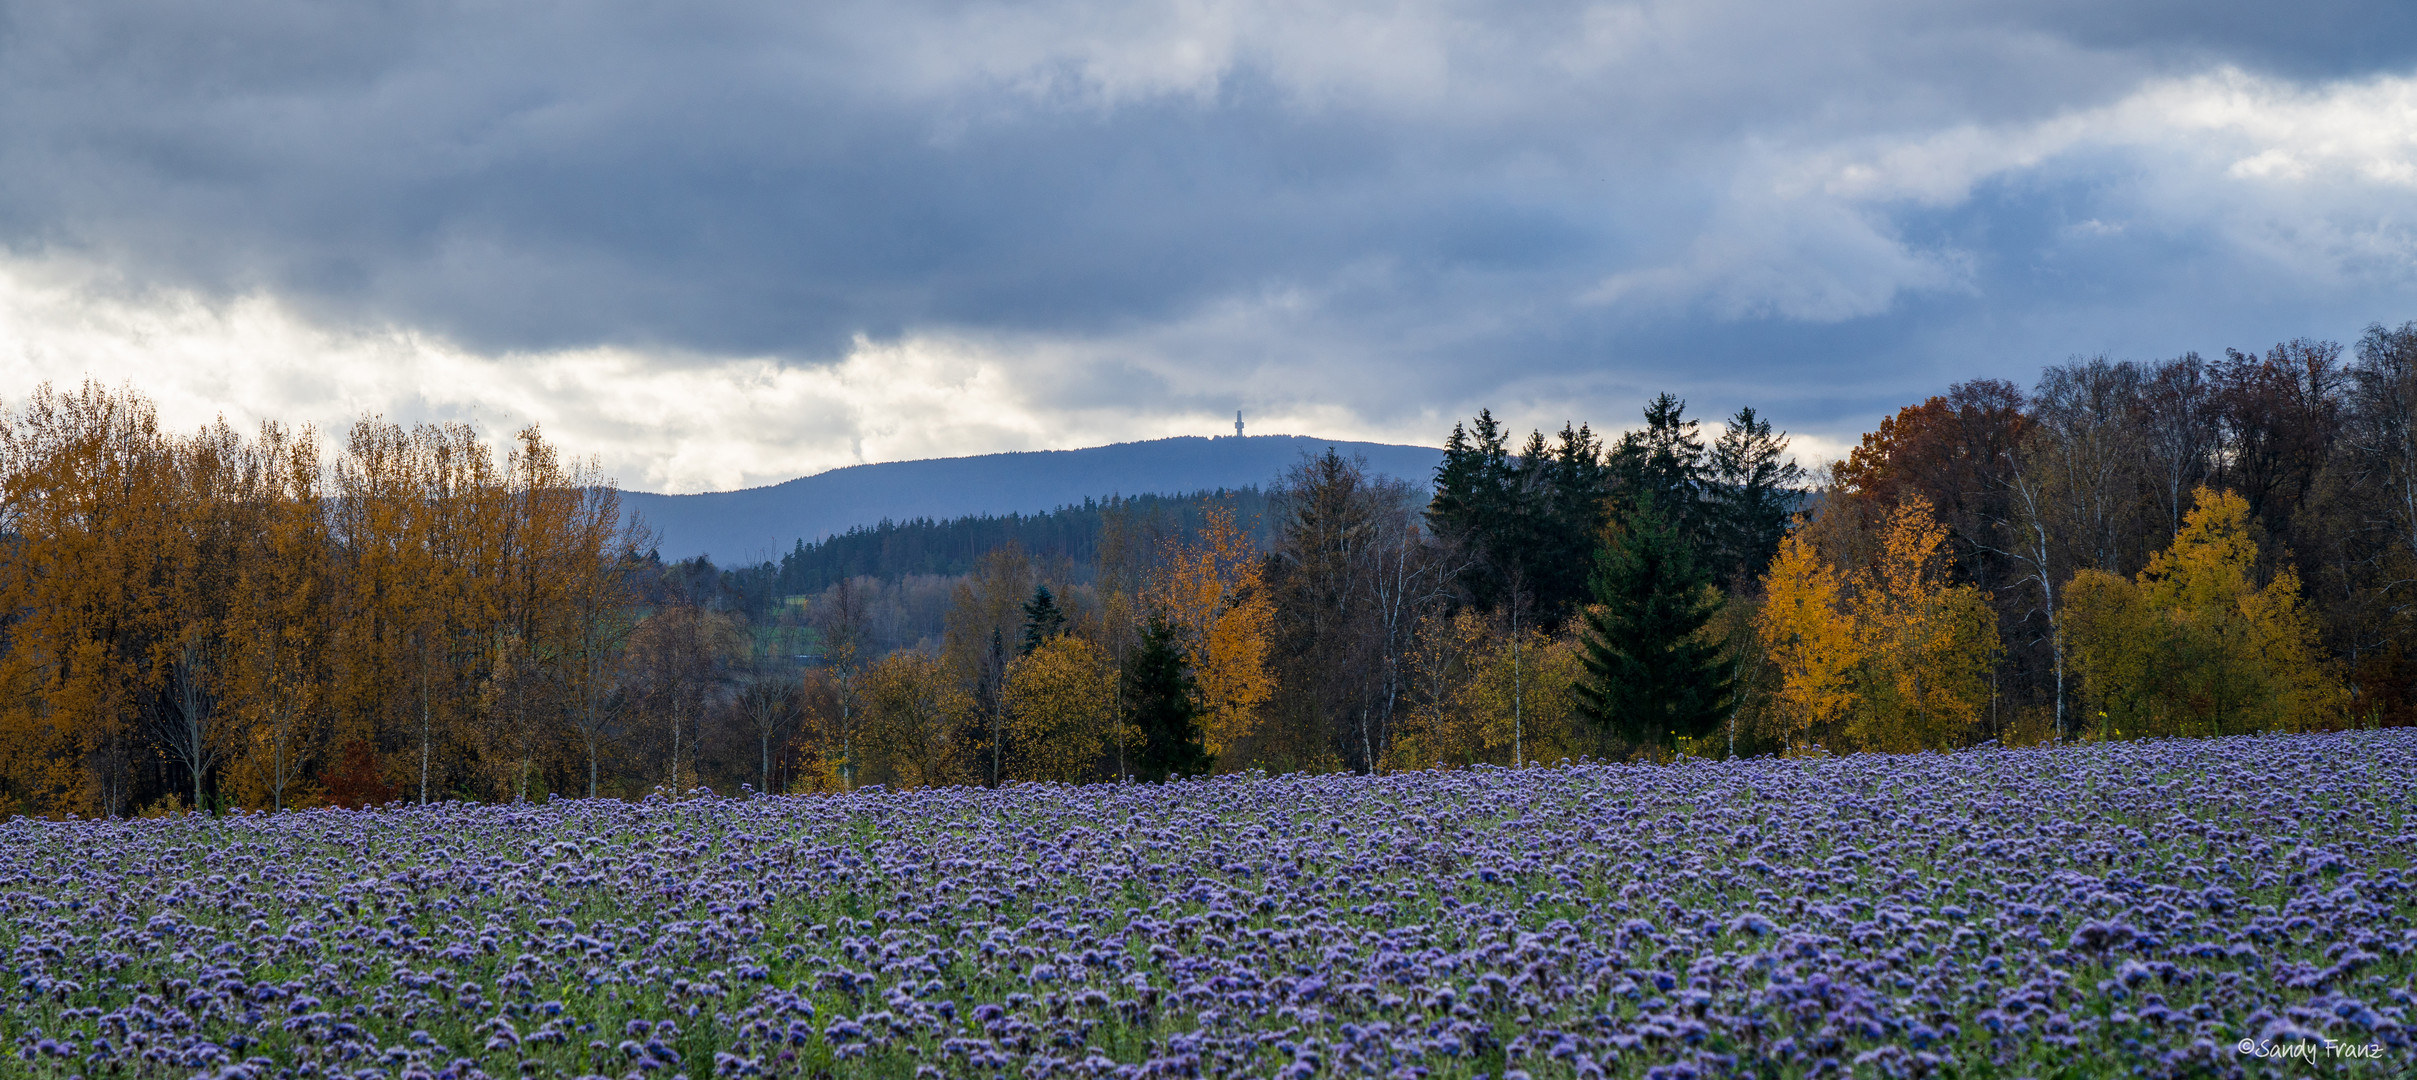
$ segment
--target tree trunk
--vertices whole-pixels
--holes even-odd
[[[432,733],[426,672],[423,664],[421,684],[422,753],[420,767],[419,803],[424,807],[427,803]]]
[[[1522,641],[1519,631],[1518,600],[1514,597],[1511,626],[1514,666],[1514,768],[1524,768],[1523,729],[1523,699],[1524,695]]]

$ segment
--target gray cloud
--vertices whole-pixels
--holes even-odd
[[[2408,198],[2417,14],[2399,3],[1822,3],[1109,3],[305,4],[240,0],[230,4],[0,5],[0,239],[20,260],[71,259],[110,268],[83,288],[226,304],[257,296],[328,332],[423,335],[507,368],[570,350],[619,349],[636,371],[727,371],[734,360],[833,372],[890,344],[939,339],[985,353],[1026,394],[1024,430],[1120,409],[1168,427],[1236,406],[1405,439],[1489,402],[1522,417],[1622,420],[1640,396],[1670,386],[1714,412],[1753,402],[1797,429],[1845,439],[1887,407],[1961,377],[2020,374],[2071,353],[2204,350],[2417,316]],[[751,480],[794,464],[769,430],[715,452],[759,457],[728,470]],[[872,421],[832,406],[856,444]],[[73,365],[54,348],[35,372]]]

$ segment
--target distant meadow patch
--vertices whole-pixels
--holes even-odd
[[[12,967],[0,1013],[9,1076],[421,1078],[639,1076],[1151,1077],[2242,1076],[2311,1068],[2393,1076],[2417,1063],[2406,1020],[2412,989],[2411,810],[2417,731],[2400,730],[1911,755],[1189,780],[1161,785],[1027,786],[792,797],[592,800],[62,822],[18,818],[0,827],[0,928]]]

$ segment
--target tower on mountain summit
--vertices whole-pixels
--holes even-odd
[[[1235,425],[1235,438],[1242,438],[1244,434],[1244,428],[1243,415],[1241,411],[1237,410]]]

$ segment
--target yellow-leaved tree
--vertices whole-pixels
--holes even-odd
[[[1775,707],[1787,746],[1899,752],[1959,745],[1974,732],[1989,704],[1990,672],[2000,648],[1994,616],[1979,590],[1949,580],[1945,530],[1925,501],[1915,495],[1900,502],[1885,522],[1871,568],[1849,571],[1830,564],[1803,535],[1786,538],[1766,575],[1766,601],[1757,616],[1757,631],[1779,676]]]
[[[1203,746],[1214,759],[1227,760],[1227,751],[1256,731],[1262,708],[1275,692],[1275,678],[1268,656],[1274,621],[1274,601],[1264,585],[1258,552],[1225,508],[1210,507],[1197,542],[1169,544],[1145,594],[1145,603],[1179,631],[1199,689]]]
[[[971,763],[965,756],[960,731],[977,710],[975,698],[936,656],[912,649],[890,654],[866,668],[857,680],[856,692],[863,705],[861,738],[863,765],[857,781],[900,787],[924,787],[967,782],[973,779]]]
[[[1854,606],[1863,658],[1863,706],[1852,713],[1847,730],[1856,748],[1897,752],[1961,745],[1978,728],[1990,702],[1989,676],[2000,648],[1995,617],[1979,589],[1949,582],[1946,531],[1925,501],[1916,495],[1903,500],[1888,519],[1878,563],[1859,585]]]
[[[225,706],[245,732],[244,751],[232,764],[229,787],[247,804],[281,811],[313,761],[315,719],[323,708],[330,545],[326,532],[316,433],[308,426],[293,434],[273,424],[263,425],[255,481],[260,520],[247,555],[235,568],[240,599],[231,612],[229,635],[231,677]]]
[[[1757,632],[1779,678],[1773,711],[1779,722],[1778,740],[1793,751],[1830,740],[1857,702],[1857,673],[1864,657],[1855,624],[1846,609],[1843,578],[1801,533],[1785,537],[1767,572],[1764,604],[1757,616]]]
[[[1008,666],[1003,694],[1014,755],[1013,771],[1020,779],[1071,781],[1087,780],[1109,750],[1114,728],[1114,675],[1108,654],[1093,642],[1068,634],[1047,639]]]
[[[1462,694],[1462,709],[1479,740],[1480,758],[1500,765],[1583,757],[1594,745],[1593,731],[1584,718],[1575,689],[1586,675],[1580,644],[1575,636],[1550,637],[1531,624],[1512,629],[1505,626],[1472,655],[1469,677]]]
[[[1454,613],[1432,612],[1421,618],[1405,663],[1408,692],[1387,756],[1387,769],[1397,771],[1446,766],[1463,766],[1491,760],[1481,726],[1466,708],[1466,688],[1478,658],[1487,651],[1493,638],[1488,622],[1474,610],[1464,608]]]
[[[2333,664],[2323,657],[2312,621],[2300,605],[2298,576],[2286,566],[2261,588],[2254,579],[2259,550],[2249,533],[2249,508],[2242,496],[2201,487],[2181,532],[2134,580],[2092,569],[2078,572],[2066,589],[2068,638],[2084,704],[2082,730],[2106,738],[2307,730],[2340,720],[2347,693]]]

